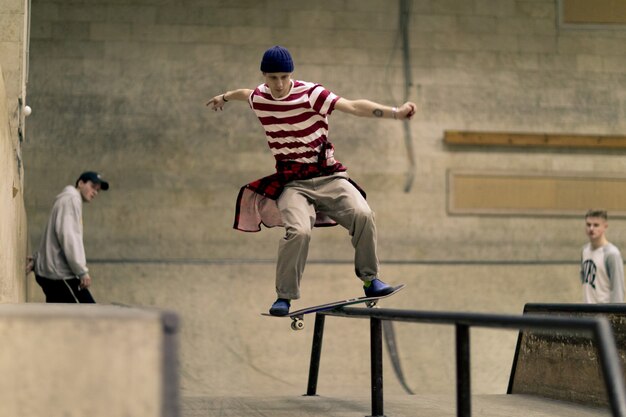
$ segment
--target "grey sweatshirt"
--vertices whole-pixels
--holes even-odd
[[[82,199],[80,193],[74,186],[68,185],[63,190],[56,198],[40,243],[39,249],[34,253],[34,270],[37,275],[51,279],[66,279],[83,276],[88,273],[83,242],[82,207]]]

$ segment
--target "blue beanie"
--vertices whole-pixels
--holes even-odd
[[[269,73],[285,72],[290,73],[294,71],[294,66],[291,55],[287,49],[280,46],[274,46],[266,51],[263,56],[260,68],[262,72]]]

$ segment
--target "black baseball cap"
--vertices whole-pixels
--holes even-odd
[[[82,173],[76,181],[77,185],[79,181],[84,181],[82,182],[90,181],[95,184],[101,184],[101,189],[105,191],[109,189],[109,183],[103,179],[101,175],[96,172],[91,171],[87,171]]]

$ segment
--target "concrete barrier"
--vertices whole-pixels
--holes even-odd
[[[0,303],[12,303],[23,302],[26,297],[26,282],[24,270],[27,253],[27,222],[24,204],[23,169],[20,142],[17,135],[13,133],[11,126],[12,118],[8,116],[13,110],[7,99],[8,93],[5,87],[5,71],[2,65],[2,50],[0,46],[0,240],[2,247],[0,255]]]
[[[606,392],[596,347],[589,334],[555,333],[544,333],[532,331],[520,331],[508,387],[509,394],[530,394],[558,400],[569,401],[588,405],[603,406],[608,405]],[[524,314],[538,314],[563,315],[581,317],[602,315],[606,317],[612,327],[623,369],[626,362],[626,346],[624,342],[626,335],[626,306],[622,304],[602,305],[580,304],[527,304],[524,309]]]
[[[179,413],[177,357],[178,316],[171,312],[102,305],[0,304],[0,339],[3,345],[0,355],[0,400],[2,416],[21,417],[41,416],[52,417],[177,417]]]

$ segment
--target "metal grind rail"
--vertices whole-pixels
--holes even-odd
[[[589,333],[595,343],[611,410],[613,417],[626,417],[626,395],[623,374],[613,332],[607,319],[603,317],[570,317],[527,314],[522,316],[458,312],[443,312],[404,310],[377,308],[361,308],[347,307],[339,310],[318,312],[316,316],[313,338],[307,391],[306,395],[312,396],[316,395],[324,328],[325,316],[332,316],[350,318],[370,318],[371,368],[371,389],[372,417],[384,417],[383,406],[383,373],[382,320],[452,325],[456,328],[456,379],[457,417],[471,417],[470,344],[470,327],[481,327],[519,330],[527,329]]]

